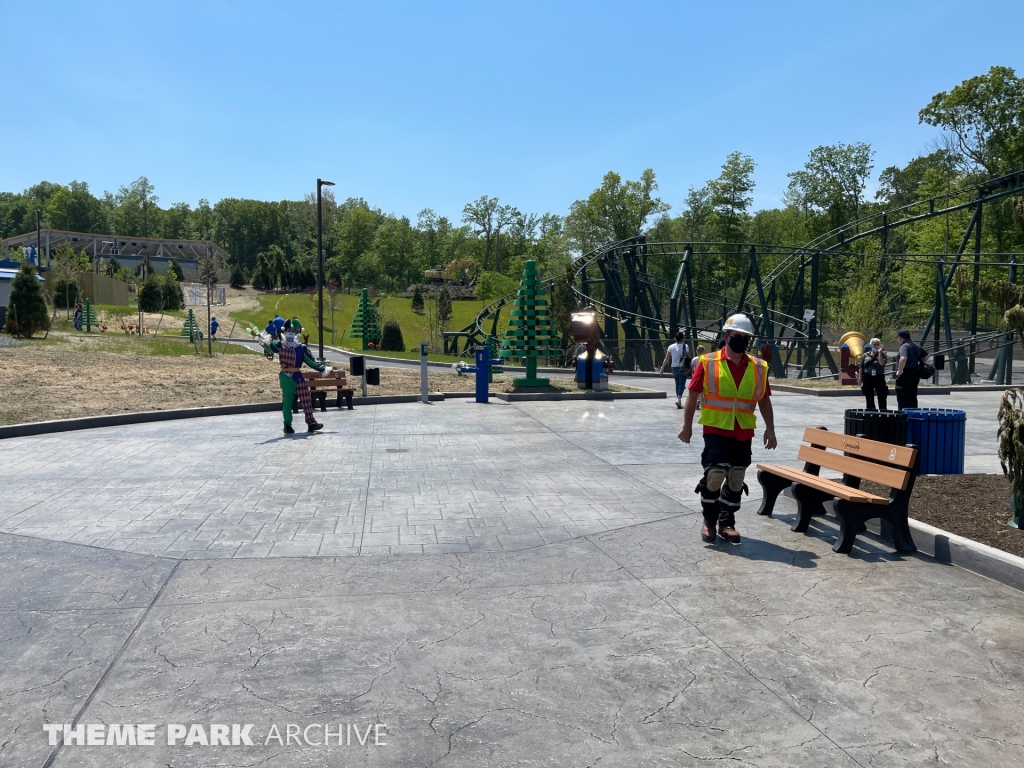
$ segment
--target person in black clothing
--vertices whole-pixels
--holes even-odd
[[[872,338],[862,356],[861,363],[861,387],[866,399],[866,410],[875,410],[875,396],[877,393],[878,405],[878,410],[886,411],[886,402],[888,391],[885,379],[885,367],[888,361],[881,342],[879,338]]]
[[[918,388],[920,380],[920,374],[919,369],[927,354],[921,346],[911,340],[910,331],[901,328],[897,335],[900,344],[898,365],[896,373],[896,393],[899,410],[918,407]]]

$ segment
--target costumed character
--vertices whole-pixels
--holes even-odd
[[[293,320],[289,329],[285,331],[283,340],[270,340],[264,344],[265,352],[277,353],[280,364],[280,384],[282,391],[282,412],[284,423],[284,432],[292,435],[295,431],[292,426],[292,402],[296,395],[303,411],[308,432],[312,433],[323,428],[323,424],[317,422],[314,416],[310,390],[302,372],[302,367],[304,363],[316,371],[325,372],[329,367],[321,365],[313,358],[306,347],[298,341],[298,320]]]

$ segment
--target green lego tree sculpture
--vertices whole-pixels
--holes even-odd
[[[90,299],[86,298],[83,310],[83,321],[87,332],[91,332],[92,327],[98,325],[97,315]]]
[[[381,334],[376,311],[370,301],[368,289],[364,288],[361,292],[359,303],[352,325],[347,335],[348,339],[361,339],[363,351],[369,349],[371,343],[379,345],[381,338]]]
[[[537,357],[557,356],[561,351],[550,313],[550,304],[536,269],[535,261],[527,260],[520,286],[502,342],[499,354],[501,358],[521,357],[525,360],[526,378],[515,378],[512,383],[517,387],[543,387],[549,384],[548,378],[537,378]]]
[[[201,339],[201,335],[198,322],[195,317],[192,309],[189,309],[180,336],[189,338],[190,343],[194,343]]]

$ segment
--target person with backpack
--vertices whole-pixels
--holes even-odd
[[[875,403],[875,398],[877,394],[878,404],[877,410],[885,411],[888,389],[885,379],[885,368],[888,361],[888,357],[879,338],[872,338],[861,357],[861,387],[866,399],[866,410],[876,410]]]
[[[899,360],[896,375],[896,395],[899,410],[918,407],[918,389],[922,374],[922,369],[926,362],[928,354],[921,345],[912,340],[909,330],[902,329],[897,332],[897,338],[901,345],[899,351]]]
[[[691,377],[691,354],[689,346],[684,342],[685,336],[684,331],[679,331],[675,337],[676,341],[668,347],[658,375],[663,375],[666,365],[670,363],[673,377],[675,381],[676,403],[677,409],[682,409],[681,399],[686,389],[687,380]]]

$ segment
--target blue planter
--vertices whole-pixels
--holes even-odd
[[[942,475],[963,473],[964,467],[966,412],[961,410],[928,408],[904,409],[907,416],[907,442],[918,446],[920,450],[920,473]]]

